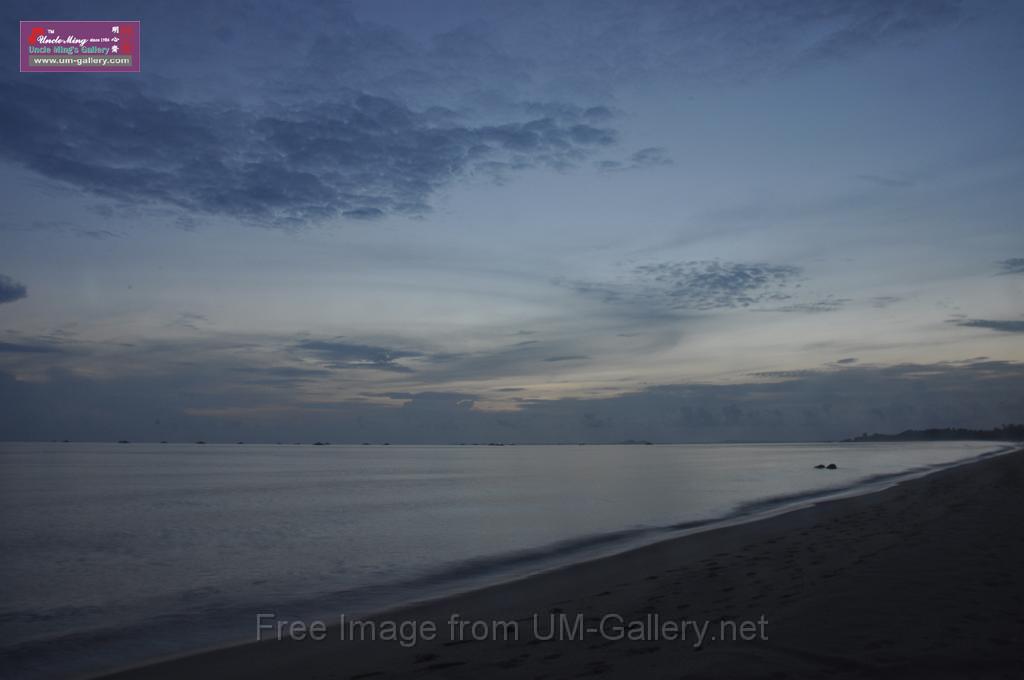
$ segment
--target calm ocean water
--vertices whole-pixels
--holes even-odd
[[[274,612],[283,617],[337,617],[486,584],[675,535],[723,518],[751,517],[839,492],[859,491],[997,450],[998,443],[613,446],[418,447],[134,444],[0,444],[0,677],[50,677],[103,670],[163,655],[253,638],[256,612]],[[814,464],[837,462],[837,471],[815,470]]]

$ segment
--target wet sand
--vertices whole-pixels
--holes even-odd
[[[108,676],[119,678],[218,678],[702,678],[1024,678],[1024,455],[1021,451],[946,470],[873,494],[827,502],[768,519],[685,537],[509,583],[391,612],[372,621],[377,635],[387,634],[386,621],[416,622],[418,642],[410,647],[395,641],[341,641],[336,616],[324,639],[256,642],[162,662]],[[562,639],[543,640],[561,620],[567,627]],[[466,624],[450,625],[454,613]],[[472,640],[479,633],[488,628],[485,640]]]

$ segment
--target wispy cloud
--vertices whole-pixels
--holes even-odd
[[[1012,258],[1001,261],[998,263],[1001,269],[1000,274],[1024,274],[1024,258]]]
[[[167,324],[168,327],[186,328],[192,330],[198,330],[202,327],[211,325],[210,319],[205,315],[192,312],[180,312],[174,321]]]
[[[117,238],[121,238],[120,234],[104,229],[74,229],[73,233],[78,236],[85,238],[96,240],[103,240]]]
[[[621,171],[672,165],[673,161],[664,147],[647,147],[634,152],[626,161],[612,160],[603,160],[596,163],[597,168],[604,171]]]
[[[954,319],[947,322],[962,327],[990,329],[1001,332],[1014,333],[1024,333],[1024,320],[999,320],[977,319]]]
[[[0,342],[0,353],[22,354],[27,353],[47,354],[54,353],[59,353],[61,349],[51,344],[41,343],[16,343]]]
[[[344,342],[340,340],[304,340],[293,345],[293,349],[318,359],[325,367],[335,369],[372,369],[396,372],[411,373],[412,369],[400,363],[401,359],[423,356],[422,352],[402,350],[379,346]]]
[[[5,303],[13,302],[27,297],[27,289],[24,285],[5,275],[0,274],[0,304]]]
[[[292,387],[330,378],[333,374],[331,370],[310,368],[295,366],[273,366],[269,367],[239,367],[236,371],[245,376],[241,382],[272,387],[279,386]]]
[[[791,304],[776,308],[774,311],[788,312],[793,313],[819,313],[835,311],[841,309],[853,300],[846,298],[839,298],[832,296],[828,296],[814,301]]]
[[[876,296],[869,299],[870,306],[877,308],[885,308],[902,300],[902,298],[897,296]]]

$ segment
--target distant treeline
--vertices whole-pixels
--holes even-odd
[[[906,430],[897,434],[864,434],[843,441],[850,442],[914,441],[984,440],[1003,441],[1019,441],[1024,440],[1024,424],[1011,424],[987,430],[980,430],[960,428],[937,428],[921,430]]]

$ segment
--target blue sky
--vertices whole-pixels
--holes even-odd
[[[143,20],[142,74],[18,74],[12,62],[0,77],[0,245],[0,437],[7,438],[407,441],[576,441],[836,438],[866,431],[949,425],[991,426],[1024,414],[1024,228],[1024,87],[1024,10],[1012,2],[688,2],[648,1],[408,2],[5,3],[3,20],[119,18]]]

